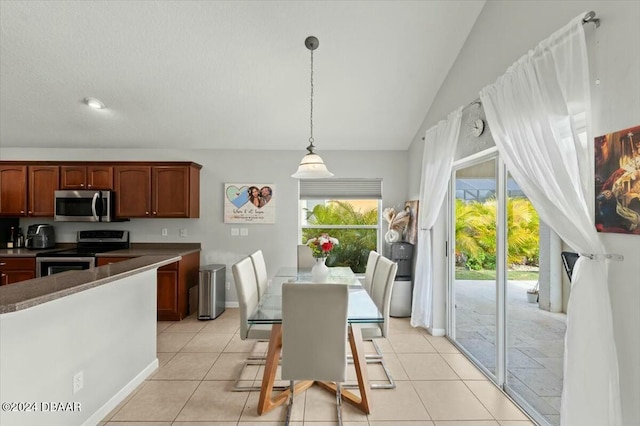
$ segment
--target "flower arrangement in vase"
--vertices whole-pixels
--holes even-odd
[[[324,233],[319,236],[308,240],[306,245],[311,248],[312,254],[316,261],[311,270],[312,280],[314,282],[325,282],[328,276],[329,272],[328,268],[325,263],[328,255],[339,242],[336,238],[331,237],[326,233]]]
[[[324,233],[319,236],[314,238],[309,239],[306,244],[308,246],[311,248],[313,257],[317,259],[318,258],[326,258],[331,251],[334,247],[334,246],[339,244],[339,241],[335,238],[331,237],[326,233]]]

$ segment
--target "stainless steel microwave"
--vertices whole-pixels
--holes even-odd
[[[54,221],[79,222],[111,222],[113,219],[113,191],[78,190],[59,190],[55,192],[55,206]]]

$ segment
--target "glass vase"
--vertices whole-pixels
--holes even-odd
[[[312,282],[317,283],[325,283],[327,279],[329,274],[329,270],[325,263],[326,261],[326,257],[321,257],[319,258],[315,258],[315,262],[311,270],[311,274]]]

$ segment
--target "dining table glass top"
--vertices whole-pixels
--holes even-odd
[[[329,267],[329,277],[324,282],[339,285],[349,285],[348,323],[383,323],[384,319],[378,308],[353,272],[349,267]],[[295,268],[280,268],[267,288],[254,312],[250,314],[248,320],[249,324],[277,324],[282,322],[282,285],[287,282],[293,282],[302,285],[311,283],[311,271],[299,271]],[[327,315],[331,315],[331,307],[327,307]]]

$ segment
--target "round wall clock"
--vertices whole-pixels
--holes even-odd
[[[484,120],[480,118],[476,119],[476,121],[475,119],[471,125],[472,129],[472,135],[476,137],[477,137],[481,136],[484,131],[485,125]]]

